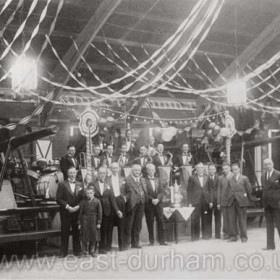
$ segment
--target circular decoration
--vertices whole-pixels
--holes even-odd
[[[107,122],[114,122],[114,118],[110,116],[109,116],[106,118]]]
[[[172,135],[175,136],[177,133],[177,128],[172,126],[167,128],[169,129],[169,130]]]
[[[162,128],[158,127],[155,127],[153,130],[153,136],[156,138],[160,137],[160,136],[162,132]]]
[[[105,124],[107,122],[105,118],[100,118],[99,121],[100,124]]]
[[[236,132],[235,123],[235,121],[233,117],[228,114],[230,113],[226,112],[225,119],[225,126],[229,129],[230,133],[229,137],[233,137]]]
[[[98,132],[99,129],[97,123],[99,118],[96,112],[91,109],[85,109],[80,116],[79,127],[80,130],[82,135],[86,137],[90,136],[91,137],[95,136]]]
[[[162,140],[166,142],[170,142],[172,139],[174,135],[173,130],[172,132],[172,128],[171,130],[169,126],[168,128],[166,128],[162,129]]]
[[[229,129],[227,127],[223,127],[222,129],[221,127],[220,134],[222,137],[226,137],[229,136]]]
[[[216,135],[220,133],[220,128],[221,130],[220,126],[216,125],[215,126],[212,130],[213,130],[213,135]]]

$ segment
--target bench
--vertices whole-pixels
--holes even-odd
[[[50,238],[55,237],[59,237],[61,233],[61,229],[54,229],[50,228],[50,221],[45,222],[43,218],[44,223],[41,229],[39,223],[40,220],[39,213],[49,213],[53,215],[59,211],[59,205],[52,205],[48,206],[25,207],[21,207],[12,209],[0,209],[0,216],[7,216],[5,217],[14,216],[18,216],[21,221],[25,217],[29,217],[34,223],[34,228],[15,232],[6,232],[0,233],[0,244],[4,244],[8,243],[24,241],[35,241],[36,255],[38,255],[38,241],[42,239]]]

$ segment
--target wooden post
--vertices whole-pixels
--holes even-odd
[[[19,148],[17,149],[18,153],[22,166],[23,170],[24,178],[26,182],[29,193],[31,198],[32,204],[32,206],[36,206],[36,203],[34,194],[31,183],[30,179],[27,173],[27,167],[24,161],[24,158],[23,153],[21,148]]]

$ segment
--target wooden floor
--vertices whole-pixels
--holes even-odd
[[[57,259],[57,257],[51,257],[35,259],[32,264],[29,259],[28,267],[21,267],[14,261],[10,267],[0,267],[0,279],[94,279],[138,279],[142,278],[151,279],[189,279],[198,278],[247,279],[251,278],[260,279],[279,279],[280,271],[280,244],[278,235],[276,232],[277,249],[274,251],[263,251],[261,248],[265,247],[266,239],[266,231],[265,227],[259,228],[256,220],[256,226],[248,228],[248,243],[239,242],[231,243],[221,240],[202,240],[195,242],[181,242],[178,244],[170,243],[171,246],[165,247],[156,246],[152,247],[145,245],[141,250],[133,249],[123,252],[113,251],[113,253],[105,255],[101,255],[96,259],[85,257],[77,259],[70,257],[66,259]],[[40,267],[45,260],[45,267]],[[47,260],[49,263],[49,269],[46,264]],[[211,255],[214,259],[213,263],[211,260]]]

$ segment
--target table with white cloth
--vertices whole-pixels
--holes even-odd
[[[173,230],[175,241],[175,243],[178,243],[178,224],[183,222],[187,222],[191,215],[194,209],[194,207],[184,207],[176,208],[168,207],[164,207],[163,209],[163,213],[166,220],[165,219],[165,223],[173,223]]]

